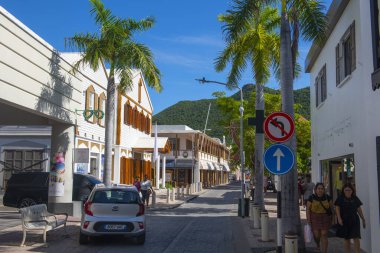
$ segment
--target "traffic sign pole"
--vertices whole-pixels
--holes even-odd
[[[289,172],[293,167],[295,159],[293,152],[289,147],[281,144],[273,144],[265,151],[264,158],[264,163],[266,168],[278,178],[277,186],[277,242],[276,253],[282,253],[282,224],[281,215],[282,217],[281,208],[281,175]],[[290,139],[293,135],[295,130],[294,121],[290,115],[282,112],[274,112],[267,117],[264,122],[264,132],[269,139],[274,142],[284,142]]]

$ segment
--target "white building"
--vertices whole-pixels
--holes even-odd
[[[77,53],[60,53],[0,6],[0,175],[0,188],[4,187],[12,172],[28,169],[57,173],[59,168],[59,186],[49,198],[49,209],[54,212],[67,212],[71,214],[73,209],[72,196],[72,172],[90,173],[102,178],[105,129],[105,117],[101,117],[105,110],[107,78],[101,70],[95,72],[88,68],[80,69],[75,75],[71,72],[73,65],[81,56]],[[144,79],[140,71],[133,70],[133,86],[123,92],[117,92],[115,99],[115,135],[113,141],[113,161],[112,180],[116,183],[132,183],[135,177],[152,176],[151,160],[154,142],[150,135],[153,109]],[[158,149],[164,153],[168,151],[167,138],[160,138]],[[119,81],[116,76],[116,85]]]
[[[335,199],[339,189],[345,182],[351,182],[355,185],[358,197],[363,201],[363,207],[367,225],[367,229],[362,229],[362,249],[368,252],[380,252],[380,198],[380,122],[379,111],[375,108],[380,108],[380,91],[374,91],[372,86],[380,83],[378,74],[379,66],[379,22],[378,9],[380,0],[334,0],[328,12],[329,28],[327,40],[323,45],[313,44],[306,61],[306,70],[311,76],[311,113],[312,135],[312,181],[325,183],[327,190]]]
[[[194,183],[201,183],[203,187],[207,187],[228,183],[228,173],[230,170],[228,164],[230,151],[228,147],[218,139],[209,136],[198,130],[194,130],[185,125],[157,125],[158,137],[167,137],[171,146],[171,151],[165,154],[160,154],[161,158],[161,168],[165,168],[165,181],[172,183],[174,182],[176,186],[185,186]]]

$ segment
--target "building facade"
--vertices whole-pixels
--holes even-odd
[[[199,130],[194,130],[187,126],[183,125],[157,125],[158,137],[167,137],[171,147],[169,152],[165,154],[160,154],[161,159],[160,164],[162,169],[165,165],[165,175],[163,178],[162,171],[160,175],[166,182],[176,186],[185,186],[194,183],[201,183],[203,187],[208,187],[228,183],[228,174],[230,170],[228,164],[230,151],[228,147],[218,139],[210,137]]]
[[[334,0],[328,11],[329,27],[326,42],[322,45],[314,43],[310,50],[306,62],[306,69],[310,74],[311,78],[310,93],[312,136],[312,178],[314,182],[324,182],[328,192],[335,200],[340,191],[343,184],[349,182],[355,185],[358,197],[363,201],[363,207],[368,228],[362,230],[362,249],[368,252],[380,252],[380,243],[378,239],[380,235],[380,136],[380,117],[377,109],[380,105],[380,91],[375,90],[378,82],[379,56],[379,1]]]
[[[104,114],[107,95],[106,91],[107,79],[103,69],[95,72],[90,67],[84,67],[75,73],[72,72],[73,64],[80,59],[80,53],[63,53],[59,52],[0,6],[0,109],[1,113],[0,124],[0,187],[4,188],[11,174],[21,171],[46,171],[54,175],[49,179],[60,178],[52,184],[57,185],[49,198],[49,207],[50,211],[73,213],[72,193],[73,173],[90,173],[102,179],[104,163],[105,123],[107,115]],[[152,177],[152,155],[154,143],[151,133],[153,108],[142,73],[138,70],[131,70],[133,85],[124,92],[118,91],[115,98],[115,134],[113,140],[113,157],[112,180],[116,183],[132,183],[135,177],[143,178],[143,174]],[[159,138],[159,148],[162,153],[168,152],[167,138]],[[115,81],[117,86],[119,80],[117,75]]]

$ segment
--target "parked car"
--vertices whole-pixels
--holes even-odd
[[[91,237],[109,235],[121,235],[125,237],[133,237],[138,244],[145,244],[145,207],[135,186],[118,185],[116,186],[106,187],[103,185],[97,185],[92,191],[86,202],[85,202],[81,219],[81,225],[79,239],[79,244],[84,244],[88,243]]]
[[[20,208],[37,204],[48,204],[48,199],[49,177],[49,172],[23,172],[21,173],[13,174],[7,183],[5,193],[3,199],[3,205],[6,206]],[[73,200],[81,201],[87,196],[88,196],[95,185],[103,183],[95,177],[91,175],[78,174],[74,173],[73,186]]]

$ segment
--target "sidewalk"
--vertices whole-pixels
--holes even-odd
[[[268,212],[269,216],[268,226],[269,230],[269,242],[261,242],[261,229],[254,229],[252,217],[246,217],[243,221],[245,234],[246,234],[249,241],[253,253],[276,252],[277,238],[277,206],[276,193],[266,193],[264,199],[265,203],[265,207]],[[343,239],[335,237],[328,237],[328,252],[335,253],[344,253],[343,244]],[[306,252],[315,252],[315,253],[319,252],[316,247],[314,241],[306,244]],[[302,227],[306,224],[306,211],[300,206],[300,212]]]

